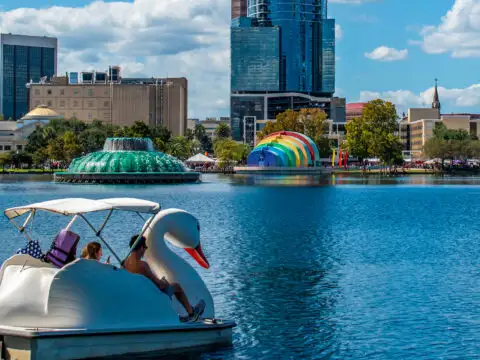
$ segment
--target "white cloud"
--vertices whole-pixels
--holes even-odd
[[[480,0],[456,0],[453,6],[442,19],[438,26],[425,26],[420,33],[422,37],[421,45],[423,50],[428,53],[433,54],[449,53],[454,57],[460,58],[467,57],[480,57]]]
[[[339,24],[335,24],[335,37],[337,41],[341,39],[343,36],[343,30]]]
[[[406,49],[402,50],[398,50],[394,48],[390,48],[385,46],[381,46],[368,53],[363,54],[368,58],[373,60],[382,61],[394,61],[405,60],[408,56],[408,50]]]
[[[431,106],[433,99],[434,87],[431,87],[417,94],[408,90],[399,90],[379,92],[373,91],[361,91],[359,99],[362,102],[380,98],[391,102],[395,104],[399,112],[405,111],[410,107],[422,107]],[[442,105],[442,109],[447,112],[452,112],[456,108],[466,108],[480,105],[480,84],[474,84],[465,88],[450,88],[438,87],[440,101]]]
[[[132,3],[122,2],[107,3],[100,1],[81,7],[68,7],[56,6],[40,9],[18,9],[0,12],[0,32],[52,36],[58,37],[60,49],[59,56],[59,74],[68,71],[82,71],[90,69],[106,69],[108,65],[119,64],[125,76],[165,76],[176,77],[185,76],[189,82],[189,116],[196,117],[214,116],[220,113],[228,114],[229,94],[229,39],[230,3],[222,0],[191,0],[187,2],[178,0],[136,0]]]

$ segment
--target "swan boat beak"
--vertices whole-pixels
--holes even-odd
[[[202,250],[201,244],[200,244],[195,248],[185,248],[186,251],[196,260],[198,264],[204,268],[208,269],[210,267],[209,263]]]

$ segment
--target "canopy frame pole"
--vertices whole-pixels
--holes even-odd
[[[121,260],[117,254],[115,252],[100,234],[97,235],[97,236],[105,245],[117,260],[121,265]],[[77,214],[79,215],[75,215],[75,217],[79,216],[80,217],[84,220],[89,227],[93,230],[95,234],[97,234],[97,230],[95,228],[88,220],[83,214]],[[73,218],[72,221],[73,223]]]
[[[147,222],[139,234],[136,240],[133,245],[134,246],[131,246],[128,252],[123,261],[120,262],[121,266],[123,267],[126,260],[131,254],[132,253],[134,248],[136,247],[139,242],[141,238],[149,227],[156,215],[157,214],[153,214],[147,221]]]
[[[145,219],[141,214],[142,213],[136,212],[136,213],[143,221],[147,221]]]
[[[25,221],[23,225],[19,228],[20,232],[24,232],[25,229],[28,224],[32,218],[35,214],[35,210],[32,210]]]
[[[22,227],[17,224],[13,218],[11,219],[9,219],[11,223],[15,226],[16,229],[17,227],[17,231],[18,229],[21,234],[22,232]]]
[[[69,223],[67,225],[65,229],[66,230],[70,230],[70,228],[71,228],[78,217],[80,215],[76,215],[74,216],[73,216]]]
[[[100,236],[101,233],[105,227],[113,212],[113,209],[111,209],[107,215],[103,223],[99,229],[96,234],[96,236]]]

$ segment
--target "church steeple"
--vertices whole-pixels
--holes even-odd
[[[435,79],[435,87],[433,99],[432,106],[433,109],[438,109],[440,112],[441,106],[441,104],[439,99],[438,90],[438,79]]]

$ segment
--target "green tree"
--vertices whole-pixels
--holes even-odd
[[[201,142],[203,142],[202,141],[206,135],[206,131],[203,125],[201,124],[196,124],[194,131],[194,134],[195,138]]]
[[[171,139],[167,146],[167,153],[180,159],[183,160],[187,159],[190,155],[191,153],[190,142],[183,136],[176,136]]]
[[[69,162],[74,158],[78,156],[83,152],[83,148],[76,134],[70,131],[68,131],[63,134],[62,138],[64,154],[64,160],[67,160]]]
[[[186,129],[185,133],[185,137],[190,141],[193,141],[195,139],[195,135],[193,130],[191,129]]]
[[[135,121],[133,125],[127,130],[129,132],[129,136],[132,137],[138,137],[142,138],[151,136],[151,132],[150,129],[144,122],[140,121]]]
[[[202,149],[202,144],[197,139],[193,139],[191,142],[191,151],[192,155],[197,154],[202,152],[203,148]]]
[[[0,114],[0,121],[4,121],[5,119],[3,114]]]
[[[49,157],[49,154],[47,148],[45,147],[46,148],[41,148],[32,154],[32,159],[34,164],[39,165],[41,165],[43,168]]]
[[[66,160],[66,153],[64,147],[64,143],[63,138],[56,138],[49,141],[47,148],[48,157],[51,159],[58,161],[62,161]]]
[[[324,136],[321,137],[316,140],[316,143],[319,153],[322,158],[328,158],[332,153],[333,145],[331,140]]]
[[[102,149],[104,144],[107,137],[106,132],[100,127],[93,127],[87,129],[79,134],[78,139],[83,150],[88,153]]]
[[[39,150],[39,149],[44,148],[48,145],[48,141],[45,136],[46,135],[43,129],[43,128],[38,127],[40,128],[35,129],[35,131],[31,133],[27,139],[27,143],[24,149],[28,152],[34,153]]]
[[[216,129],[215,130],[215,137],[218,138],[224,139],[229,138],[231,138],[231,128],[225,123],[220,123]]]
[[[220,167],[223,168],[235,162],[242,160],[243,152],[244,149],[242,145],[230,139],[220,140],[215,142],[214,147],[215,155],[220,161]]]
[[[2,172],[6,171],[5,170],[5,165],[10,164],[11,160],[11,154],[9,153],[0,153],[0,163],[2,166]]]
[[[444,166],[444,162],[447,158],[451,160],[458,159],[466,159],[470,157],[476,157],[480,155],[480,142],[472,137],[467,131],[463,130],[448,129],[443,123],[437,122],[433,130],[433,137],[427,140],[424,146],[424,152],[427,157],[432,158],[439,158],[442,162],[442,169]]]
[[[24,164],[28,166],[26,167],[30,167],[33,162],[31,154],[25,152],[21,152],[17,153],[13,151],[10,155],[11,159],[11,163],[16,167],[18,168],[22,168]]]
[[[362,117],[354,118],[346,124],[346,137],[345,141],[344,146],[349,151],[350,155],[358,157],[362,160],[369,157],[370,151],[370,145],[372,134],[368,129],[366,121]]]
[[[262,130],[258,133],[258,138],[261,139],[274,132],[283,131],[290,131],[302,133],[313,139],[314,141],[324,136],[328,128],[327,121],[327,114],[321,109],[314,108],[312,109],[302,109],[298,111],[289,109],[284,112],[277,115],[275,122],[268,122]]]
[[[157,151],[164,152],[164,153],[167,152],[167,144],[169,144],[165,142],[159,137],[158,137],[153,140],[154,145],[157,150]]]
[[[152,139],[153,140],[158,138],[161,139],[164,143],[168,143],[168,142],[171,138],[171,131],[166,128],[165,126],[161,125],[156,125],[158,126],[151,127],[150,130],[150,135]]]
[[[392,103],[378,99],[369,102],[364,107],[362,116],[351,120],[346,126],[347,133],[346,140],[344,145],[348,150],[351,155],[356,156],[363,159],[369,156],[379,157],[382,162],[386,165],[395,165],[402,162],[402,145],[400,140],[395,134],[398,125],[395,107]]]

